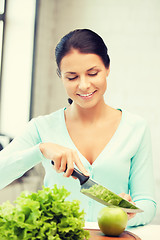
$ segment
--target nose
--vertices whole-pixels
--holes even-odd
[[[80,90],[85,91],[90,87],[90,83],[88,79],[84,76],[82,76],[81,78],[80,76],[79,85],[80,86],[78,86]]]

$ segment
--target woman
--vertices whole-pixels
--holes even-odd
[[[86,213],[86,221],[97,221],[97,214],[103,206],[95,201],[81,194],[79,181],[70,177],[75,166],[86,175],[90,175],[91,178],[140,207],[145,212],[137,215],[132,214],[128,215],[129,219],[128,226],[136,226],[149,223],[154,217],[156,208],[156,204],[154,200],[152,163],[151,150],[150,135],[148,127],[145,121],[141,118],[121,109],[115,109],[107,105],[104,100],[104,94],[107,88],[107,79],[110,69],[110,59],[108,55],[108,50],[101,37],[91,30],[85,29],[79,29],[69,33],[63,37],[57,46],[55,52],[58,70],[57,71],[64,85],[66,91],[69,97],[70,106],[59,110],[46,116],[41,116],[30,121],[27,128],[22,135],[18,137],[0,153],[0,187],[2,188],[37,164],[42,162],[46,173],[44,181],[45,186],[52,187],[55,183],[59,186],[64,185],[71,193],[69,199],[79,199],[82,207]],[[50,160],[54,161],[54,171]],[[67,166],[67,170],[64,174],[64,172]]]

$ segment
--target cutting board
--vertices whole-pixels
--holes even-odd
[[[88,240],[115,240],[122,239],[120,240],[124,239],[137,240],[142,240],[139,237],[132,233],[128,231],[124,231],[122,234],[117,237],[110,237],[106,236],[99,230],[89,230],[90,234],[90,239]]]

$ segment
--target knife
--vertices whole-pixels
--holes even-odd
[[[87,196],[95,200],[104,205],[108,206],[119,207],[128,213],[139,213],[144,211],[137,207],[135,205],[124,199],[118,195],[111,191],[105,187],[99,184],[88,176],[86,176],[81,172],[78,170],[74,168],[73,172],[72,172],[71,176],[78,178],[81,186],[81,190],[80,191]],[[51,161],[52,165],[54,165],[54,163],[55,162]],[[67,170],[63,171],[66,172],[66,171]]]

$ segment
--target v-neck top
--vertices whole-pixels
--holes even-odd
[[[135,226],[145,224],[151,221],[155,215],[156,207],[154,192],[154,184],[152,160],[151,139],[148,125],[144,119],[127,111],[122,110],[122,117],[119,126],[111,139],[99,155],[92,165],[88,161],[79,151],[76,147],[69,134],[66,126],[64,113],[65,109],[64,108],[47,115],[38,117],[31,120],[24,131],[11,142],[5,149],[0,152],[0,189],[2,189],[14,180],[21,176],[32,167],[41,162],[45,170],[44,185],[52,188],[55,183],[58,187],[63,186],[71,193],[67,200],[71,200],[76,199],[80,201],[80,208],[85,210],[85,220],[91,222],[97,221],[97,215],[103,205],[89,198],[80,192],[80,184],[78,179],[68,178],[63,177],[63,173],[57,173],[53,168],[50,161],[43,156],[39,148],[39,144],[42,142],[51,142],[76,150],[83,165],[90,174],[90,177],[100,184],[106,187],[112,191],[118,194],[123,192],[131,195],[132,198],[140,208],[144,210],[144,213],[138,214],[128,222],[128,226]]]
[[[80,151],[74,143],[74,142],[70,136],[70,135],[67,128],[65,121],[65,113],[63,116],[63,124],[65,133],[68,137],[68,138],[72,143],[74,149],[76,149],[76,150],[79,154],[80,156],[81,154],[82,158],[86,159],[87,163],[88,161],[89,166],[90,164],[93,165],[96,163],[94,162],[98,160],[97,159],[101,158],[101,154],[103,158],[103,152],[106,151],[106,148],[109,148],[110,144],[112,144],[112,140],[113,142],[115,137],[116,139],[116,136],[118,133],[120,131],[123,120],[123,117],[124,115],[121,109],[116,109],[122,112],[121,120],[120,121],[116,130],[111,138],[108,142],[104,147],[97,157],[96,158],[92,163],[89,163],[89,162]],[[96,139],[96,136],[95,137]]]

